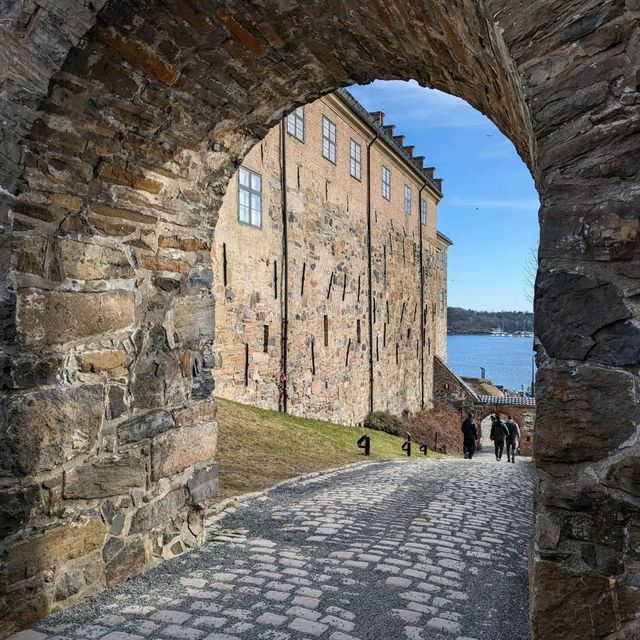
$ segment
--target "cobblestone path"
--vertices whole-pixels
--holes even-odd
[[[14,639],[197,640],[525,640],[529,638],[527,619],[527,555],[531,532],[531,501],[532,475],[529,462],[496,464],[487,454],[471,461],[418,459],[370,465],[281,487],[210,523],[210,541],[198,550],[160,566],[145,575],[103,593],[89,601],[45,619],[30,630],[14,635]]]

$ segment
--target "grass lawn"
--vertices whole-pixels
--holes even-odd
[[[218,408],[219,440],[218,453],[220,490],[215,499],[220,500],[233,496],[266,488],[280,481],[306,473],[328,469],[359,461],[370,460],[384,460],[407,457],[401,449],[403,439],[380,432],[358,427],[344,426],[317,420],[300,418],[217,398]],[[365,432],[371,436],[371,454],[367,459],[355,443]],[[422,455],[414,444],[413,455]],[[430,451],[429,457],[443,457]]]

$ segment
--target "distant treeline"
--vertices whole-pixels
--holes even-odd
[[[495,328],[500,328],[505,331],[511,333],[518,331],[533,331],[533,313],[528,312],[508,311],[495,312],[479,311],[454,307],[448,307],[448,333],[453,334],[477,334],[488,333]]]

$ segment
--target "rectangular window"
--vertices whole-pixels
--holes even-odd
[[[323,116],[322,125],[322,153],[324,158],[335,164],[336,162],[336,125],[325,116]]]
[[[445,309],[445,289],[441,287],[440,294],[440,317],[444,319]]]
[[[304,107],[302,106],[297,108],[287,116],[287,133],[304,143]]]
[[[269,341],[269,325],[264,325],[263,328],[263,351],[264,353],[268,353]]]
[[[427,204],[426,200],[422,199],[420,201],[420,211],[421,223],[422,225],[426,225],[427,221]]]
[[[390,170],[386,167],[382,165],[382,195],[385,199],[390,200],[391,185]]]
[[[324,314],[323,323],[324,344],[325,348],[329,346],[329,325],[328,316]]]
[[[412,210],[412,202],[411,200],[412,192],[411,188],[407,185],[405,185],[404,190],[404,212],[409,215]]]
[[[262,180],[259,174],[241,165],[239,172],[239,178],[238,182],[239,188],[238,200],[239,208],[238,213],[239,221],[246,224],[257,227],[261,227],[262,223]]]
[[[351,139],[350,142],[350,175],[356,179],[361,181],[361,145]]]
[[[436,253],[436,268],[442,268],[442,254],[440,250],[437,250]]]

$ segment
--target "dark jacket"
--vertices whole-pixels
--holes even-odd
[[[505,424],[500,420],[496,420],[492,425],[490,435],[491,440],[498,441],[504,441],[509,434],[509,432]]]
[[[505,425],[508,432],[507,439],[511,441],[515,441],[516,439],[520,437],[520,431],[518,425],[514,421],[508,420]]]
[[[477,429],[475,424],[473,420],[467,418],[462,424],[461,431],[463,432],[464,440],[477,440]]]

